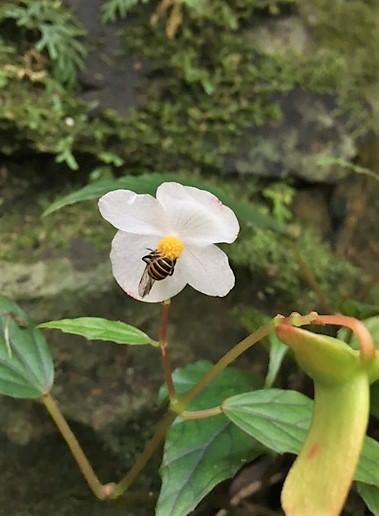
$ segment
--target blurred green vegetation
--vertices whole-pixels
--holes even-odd
[[[1,152],[8,154],[30,150],[56,155],[59,161],[75,169],[81,154],[102,163],[101,154],[108,150],[125,160],[125,165],[155,170],[218,171],[227,157],[235,151],[246,129],[281,119],[279,101],[282,95],[296,87],[322,94],[331,94],[336,102],[336,110],[357,133],[364,134],[378,124],[370,114],[371,90],[378,79],[378,7],[375,3],[353,0],[331,4],[325,0],[307,1],[239,0],[230,5],[220,0],[183,2],[182,20],[175,37],[169,40],[165,33],[165,18],[153,26],[150,22],[159,2],[140,2],[128,0],[106,0],[103,12],[113,12],[106,19],[113,20],[130,12],[134,15],[125,32],[125,52],[148,62],[149,72],[139,87],[145,98],[144,106],[131,112],[126,118],[108,110],[94,111],[95,105],[80,100],[77,76],[86,54],[84,28],[60,0],[17,0],[0,5],[0,110]],[[259,25],[279,19],[282,15],[297,14],[310,34],[309,48],[302,54],[295,49],[266,49],[259,40]]]
[[[378,130],[374,92],[378,81],[379,9],[376,2],[353,0],[331,3],[324,0],[289,0],[183,1],[175,32],[167,35],[168,25],[173,22],[171,8],[164,11],[156,0],[104,0],[102,14],[103,22],[113,22],[128,15],[128,24],[122,37],[125,53],[147,67],[138,87],[143,94],[143,103],[123,116],[113,111],[82,100],[79,73],[83,68],[87,50],[85,28],[61,0],[17,0],[0,5],[0,152],[15,160],[24,154],[52,158],[59,164],[51,170],[84,169],[89,180],[99,180],[130,173],[161,171],[195,177],[210,176],[215,186],[222,185],[230,195],[254,203],[258,209],[273,216],[280,223],[291,224],[292,188],[282,182],[269,186],[248,175],[241,184],[224,174],[224,163],[237,152],[247,130],[278,122],[282,118],[281,101],[287,93],[297,89],[333,99],[333,118],[340,118],[356,137]],[[273,232],[245,226],[242,230],[240,241],[229,251],[232,259],[262,280],[266,294],[279,291],[292,299],[299,299],[304,290],[298,265],[286,243]],[[86,236],[101,247],[105,241],[87,207],[77,206],[31,226],[18,243],[18,249],[12,244],[18,234],[13,228],[21,222],[19,214],[8,215],[2,226],[2,259],[14,259],[17,252],[33,248],[32,256],[38,256],[41,243],[47,240],[61,250],[64,240],[84,225]],[[335,285],[357,282],[358,271],[345,260],[337,259],[315,230],[306,230],[297,242],[322,286],[336,297],[345,296]],[[261,27],[291,15],[298,17],[308,34],[307,42],[297,41],[288,46],[264,38]],[[48,207],[48,199],[39,198],[38,210]]]

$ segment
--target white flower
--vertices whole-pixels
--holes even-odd
[[[219,199],[209,192],[168,181],[158,187],[155,198],[150,195],[140,195],[128,190],[115,190],[104,195],[99,201],[99,209],[103,217],[119,230],[112,241],[111,261],[114,277],[124,291],[135,299],[151,302],[158,302],[169,299],[177,294],[188,284],[202,293],[213,296],[225,296],[234,285],[235,281],[226,254],[213,244],[222,242],[231,243],[237,238],[239,230],[238,220],[231,209],[223,205]],[[152,283],[145,290],[140,281],[144,275],[143,281]],[[154,272],[164,278],[153,281]],[[166,259],[163,264],[161,257]]]

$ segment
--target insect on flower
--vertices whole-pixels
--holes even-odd
[[[235,214],[211,193],[197,188],[184,186],[178,183],[168,182],[159,186],[155,198],[150,195],[140,195],[127,190],[115,190],[104,195],[99,201],[99,208],[103,217],[119,230],[112,241],[111,259],[113,275],[123,290],[133,298],[149,302],[158,302],[166,300],[176,295],[188,284],[203,293],[213,296],[225,296],[234,285],[234,275],[229,265],[226,254],[213,244],[224,242],[232,243],[238,235],[239,225]]]
[[[140,281],[138,291],[142,298],[150,292],[154,282],[162,280],[169,276],[173,276],[174,271],[177,258],[173,259],[163,255],[157,250],[148,249],[150,253],[141,259],[147,264]]]

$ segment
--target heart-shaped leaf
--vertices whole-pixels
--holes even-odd
[[[231,477],[247,462],[262,453],[263,447],[235,426],[223,414],[202,420],[187,421],[177,417],[167,436],[161,470],[162,488],[157,507],[156,516],[186,516],[216,484],[227,478]],[[253,389],[257,384],[252,377],[245,375],[233,368],[228,368],[221,373],[196,399],[187,410],[201,410],[217,405],[230,394]],[[175,371],[174,379],[178,395],[182,395],[194,386],[198,381],[212,366],[210,362],[202,361]]]
[[[0,296],[0,393],[6,395],[17,398],[38,398],[49,391],[53,383],[54,371],[52,359],[46,342],[41,332],[36,328],[26,313],[15,303],[4,296]]]
[[[93,317],[82,317],[73,319],[65,319],[46,322],[39,325],[39,328],[57,329],[67,333],[78,335],[90,340],[103,340],[110,341],[121,344],[137,345],[152,344],[156,344],[150,337],[136,327],[127,324],[120,321],[113,321],[101,318]]]
[[[287,452],[298,453],[305,439],[306,431],[309,427],[312,415],[312,401],[301,393],[294,391],[289,391],[278,389],[267,389],[241,394],[228,399],[223,404],[224,414],[240,428],[256,439],[268,448],[278,453],[283,453]]]

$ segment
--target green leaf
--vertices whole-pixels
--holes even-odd
[[[265,388],[270,388],[276,380],[277,375],[279,371],[284,358],[289,349],[288,347],[280,342],[275,333],[271,333],[269,336],[270,347],[269,358],[269,362],[268,369],[265,381]]]
[[[159,185],[166,181],[175,181],[188,186],[192,186],[209,191],[215,195],[226,205],[232,209],[241,220],[253,224],[258,227],[268,228],[278,232],[285,233],[285,228],[279,225],[272,217],[262,214],[247,202],[238,201],[226,194],[223,190],[216,188],[211,184],[204,180],[188,180],[181,177],[170,174],[164,174],[153,173],[137,176],[126,176],[113,180],[104,180],[95,182],[88,185],[77,191],[57,200],[48,207],[43,214],[44,217],[66,206],[80,202],[90,200],[97,199],[108,192],[117,189],[128,189],[138,193],[142,193],[154,195]]]
[[[156,516],[186,516],[214,486],[223,480],[233,476],[244,464],[262,453],[262,447],[234,425],[223,414],[202,420],[186,421],[177,417],[167,436],[161,469],[162,487],[156,512]],[[234,393],[253,389],[257,383],[254,379],[233,368],[228,368],[221,373],[196,399],[187,410],[200,410],[216,406],[226,397]],[[174,372],[174,380],[179,397],[193,387],[212,366],[209,362],[201,361]]]
[[[50,391],[54,377],[54,369],[52,359],[46,342],[42,334],[34,325],[26,313],[15,303],[4,296],[0,296],[0,393],[11,397],[32,399],[37,398]]]
[[[136,327],[127,324],[119,321],[113,321],[101,318],[93,317],[82,317],[73,319],[65,319],[46,322],[39,325],[39,328],[57,329],[67,333],[78,335],[90,340],[103,340],[110,341],[121,344],[137,345],[152,344],[156,344],[150,337]]]
[[[362,483],[357,483],[357,488],[358,492],[371,512],[375,516],[379,516],[379,488],[375,486]]]
[[[228,399],[223,404],[224,414],[234,423],[248,434],[268,448],[278,453],[299,453],[304,442],[312,419],[313,401],[302,394],[295,391],[276,389],[266,389],[238,395]],[[379,443],[370,437],[366,437],[364,443],[357,469],[355,473],[355,480],[379,486]]]
[[[278,453],[283,453],[287,452],[298,453],[304,440],[311,421],[312,401],[299,392],[279,389],[265,389],[243,394],[227,399],[223,404],[224,414],[240,428],[256,439],[268,448]]]
[[[349,170],[354,173],[359,174],[367,175],[374,178],[374,179],[379,180],[379,175],[372,170],[364,167],[359,166],[351,162],[338,157],[330,156],[322,156],[317,160],[317,164],[322,167],[338,166],[345,169]]]

